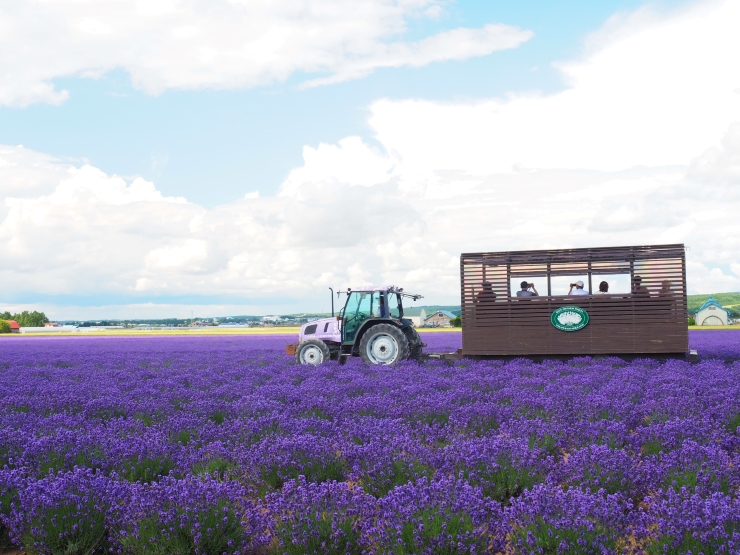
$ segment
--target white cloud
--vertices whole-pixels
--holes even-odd
[[[208,255],[208,244],[205,240],[190,239],[186,239],[179,244],[155,249],[149,252],[145,259],[146,267],[155,271],[175,269],[186,272],[190,269],[199,270],[201,263],[207,259]]]
[[[330,77],[314,79],[306,82],[303,87],[323,85],[364,77],[381,67],[400,67],[405,66],[418,67],[439,61],[460,60],[490,54],[494,51],[515,48],[532,37],[532,32],[505,25],[489,24],[480,29],[460,28],[438,34],[414,43],[394,43],[382,46],[376,53],[366,58],[348,59],[337,67],[334,74]]]
[[[54,90],[53,79],[70,76],[96,77],[117,67],[129,72],[135,86],[155,95],[169,89],[230,88],[250,87],[281,81],[298,72],[323,75],[309,84],[329,83],[366,76],[379,67],[423,66],[436,61],[460,60],[518,46],[532,36],[531,32],[504,25],[487,25],[479,29],[462,28],[445,31],[416,42],[403,42],[409,18],[437,17],[440,0],[353,0],[351,7],[343,0],[225,0],[188,2],[173,0],[121,0],[102,2],[59,0],[51,2],[14,2],[4,6],[0,19],[0,105],[23,106],[38,102],[58,104],[67,100],[68,92]]]
[[[339,182],[348,185],[370,186],[391,181],[395,165],[400,161],[393,157],[389,157],[377,150],[365,145],[360,137],[349,137],[340,141],[337,146],[322,143],[316,149],[306,146],[303,150],[304,166],[292,170],[280,190],[280,196],[293,196],[300,193],[301,188],[306,184],[331,183]]]
[[[740,121],[740,66],[736,62],[736,53],[740,51],[740,34],[735,31],[740,18],[740,3],[729,1],[720,4],[713,2],[659,21],[647,17],[627,20],[629,33],[612,32],[616,42],[599,42],[600,48],[577,61],[561,65],[572,87],[553,96],[513,95],[507,99],[470,103],[440,103],[421,100],[380,100],[373,105],[370,121],[382,143],[391,151],[403,152],[404,163],[424,172],[435,169],[459,169],[476,175],[550,168],[574,168],[610,171],[636,166],[683,165],[709,146],[716,145],[731,122]]]
[[[457,302],[459,252],[670,242],[686,242],[689,286],[692,292],[740,290],[740,95],[727,96],[727,87],[740,87],[740,68],[734,63],[736,34],[725,22],[736,15],[736,3],[710,4],[668,19],[628,18],[629,32],[613,27],[579,63],[571,90],[548,97],[528,97],[469,104],[445,104],[422,101],[381,101],[372,105],[370,119],[380,146],[372,147],[356,137],[304,149],[304,164],[290,172],[276,198],[253,195],[210,210],[163,195],[143,179],[129,183],[78,162],[70,172],[68,163],[15,147],[0,147],[0,188],[7,199],[0,223],[0,279],[20,294],[108,295],[134,305],[152,299],[169,306],[177,296],[197,297],[212,307],[211,295],[244,300],[245,306],[260,298],[272,312],[281,306],[296,310],[328,309],[325,288],[371,282],[399,284],[436,302]],[[628,104],[616,106],[619,119],[607,108],[622,97]],[[682,45],[691,36],[690,57]],[[725,69],[706,72],[705,64]]]

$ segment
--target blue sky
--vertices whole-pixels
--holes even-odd
[[[262,195],[273,195],[290,170],[301,164],[303,144],[317,146],[319,142],[334,143],[349,134],[373,140],[367,125],[367,108],[374,99],[415,97],[443,101],[489,98],[524,91],[554,92],[564,87],[563,78],[551,63],[580,55],[585,38],[615,13],[635,9],[645,2],[607,0],[598,2],[555,1],[491,2],[464,1],[445,4],[445,14],[437,20],[422,19],[410,20],[406,40],[416,40],[456,26],[478,27],[487,23],[503,23],[534,31],[534,37],[517,48],[467,60],[433,63],[421,68],[380,69],[363,79],[303,90],[298,87],[307,77],[301,72],[281,82],[243,90],[168,91],[156,96],[134,89],[126,70],[113,70],[96,79],[75,77],[55,78],[56,88],[69,90],[70,98],[60,106],[34,105],[22,108],[0,108],[0,144],[22,144],[28,148],[78,160],[86,160],[110,173],[128,176],[140,175],[155,182],[166,195],[181,195],[206,207],[227,203],[257,189]],[[664,11],[681,4],[657,4]]]
[[[105,4],[62,0],[54,3],[17,2],[0,9],[0,179],[0,279],[9,286],[0,291],[0,309],[43,309],[55,318],[163,317],[328,310],[327,288],[372,282],[395,283],[423,294],[430,303],[457,304],[459,252],[678,242],[689,245],[689,293],[740,290],[740,183],[740,72],[736,60],[740,6],[728,0],[642,2],[369,0],[313,0],[182,2],[178,0],[119,0]]]

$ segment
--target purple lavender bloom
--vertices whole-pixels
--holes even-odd
[[[511,531],[508,536],[509,546],[517,553],[527,554],[548,553],[616,553],[630,532],[628,514],[632,506],[618,494],[608,495],[603,490],[593,493],[576,488],[570,488],[566,491],[557,486],[537,485],[518,499],[507,509],[505,517],[508,521]]]
[[[3,519],[15,544],[23,544],[26,549],[41,554],[74,553],[91,553],[103,550],[109,543],[109,521],[111,508],[122,495],[122,486],[100,474],[87,469],[76,468],[72,471],[48,476],[39,480],[27,477],[21,478],[12,471],[4,470],[2,480],[16,490],[15,499],[11,500],[9,513]]]
[[[439,553],[454,554],[500,552],[503,546],[501,530],[501,509],[499,503],[486,498],[480,488],[473,487],[464,480],[449,477],[431,481],[425,478],[396,488],[378,502],[378,514],[373,524],[363,530],[368,545],[379,544],[383,546],[378,552],[433,554]]]
[[[258,549],[269,540],[265,532],[269,522],[250,499],[245,488],[236,482],[219,482],[207,477],[203,479],[189,478],[181,480],[166,476],[159,481],[144,484],[135,483],[128,486],[127,496],[111,510],[111,528],[114,534],[113,540],[128,553],[236,554]]]
[[[703,495],[699,492],[693,493],[685,488],[678,492],[671,489],[647,500],[647,509],[641,516],[636,535],[640,538],[648,553],[693,553],[736,554],[740,552],[740,499],[719,492]]]
[[[302,475],[296,480],[287,482],[281,492],[268,495],[263,506],[273,520],[272,531],[275,543],[275,552],[299,555],[308,554],[322,555],[329,554],[361,553],[365,548],[363,544],[363,529],[373,521],[375,510],[375,499],[367,494],[357,484],[338,482],[309,483]]]

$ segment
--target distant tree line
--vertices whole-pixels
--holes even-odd
[[[24,311],[20,313],[12,314],[8,311],[0,313],[0,319],[5,321],[12,320],[16,321],[21,327],[43,327],[45,323],[49,322],[49,320],[43,312],[33,311],[32,312]]]

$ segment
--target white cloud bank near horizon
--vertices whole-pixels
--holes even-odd
[[[417,67],[436,62],[467,59],[518,46],[532,37],[532,32],[501,24],[488,24],[481,28],[455,28],[415,41],[402,40],[412,20],[437,19],[443,12],[444,0],[353,0],[351,10],[344,0],[109,0],[104,2],[85,0],[49,0],[5,3],[0,17],[0,105],[21,106],[37,103],[60,104],[68,98],[68,91],[55,89],[53,79],[74,76],[94,78],[119,67],[129,73],[134,87],[154,95],[170,89],[225,89],[246,88],[283,81],[297,73],[308,75],[304,86],[314,86],[361,78],[383,67]]]
[[[740,15],[738,2],[707,2],[665,17],[643,10],[614,20],[592,38],[591,49],[579,60],[562,65],[572,84],[567,90],[550,96],[516,96],[473,103],[441,103],[422,100],[379,100],[370,107],[369,121],[381,148],[372,147],[356,137],[304,149],[304,164],[290,172],[276,197],[250,196],[210,210],[177,198],[163,197],[152,183],[139,179],[129,183],[89,166],[76,167],[47,155],[16,147],[0,147],[0,260],[0,280],[19,293],[76,297],[107,295],[121,299],[106,315],[113,318],[151,300],[168,317],[167,307],[181,306],[180,296],[202,296],[204,306],[262,307],[261,313],[327,309],[326,287],[372,282],[397,283],[441,304],[459,302],[459,252],[685,242],[687,246],[689,292],[739,291],[740,285],[740,68],[735,59],[740,49],[740,34],[733,32]],[[94,307],[67,306],[66,311],[103,317]],[[213,294],[246,301],[232,305],[207,300]]]

